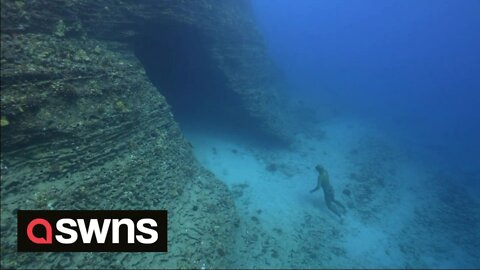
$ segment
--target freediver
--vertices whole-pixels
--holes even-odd
[[[329,210],[331,211],[341,218],[346,213],[346,209],[339,201],[335,200],[334,192],[333,188],[330,183],[328,173],[320,164],[315,167],[319,174],[317,182],[317,186],[309,192],[312,193],[320,189],[320,185],[323,189],[325,202]]]

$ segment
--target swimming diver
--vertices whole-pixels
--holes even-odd
[[[328,209],[337,215],[342,219],[342,215],[346,213],[346,209],[339,201],[335,200],[333,187],[331,186],[328,173],[321,165],[317,165],[315,168],[319,173],[317,185],[314,189],[309,192],[312,193],[320,189],[320,185],[322,188],[324,193],[324,197],[326,205],[327,205]]]

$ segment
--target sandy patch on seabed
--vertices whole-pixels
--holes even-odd
[[[232,267],[245,268],[310,268],[327,267],[331,268],[438,267],[468,267],[479,266],[480,262],[471,255],[479,250],[478,241],[467,241],[472,235],[466,235],[462,241],[455,241],[462,226],[449,207],[438,203],[442,187],[431,188],[428,183],[433,176],[415,163],[400,149],[377,130],[357,120],[347,119],[336,119],[323,124],[312,134],[298,134],[295,142],[289,150],[268,150],[228,136],[186,131],[187,137],[194,145],[195,153],[200,162],[225,182],[233,193],[240,220],[237,232],[237,244],[232,256]],[[308,193],[316,184],[316,173],[313,167],[320,162],[329,172],[336,196],[349,210],[342,220],[332,214],[325,206],[322,192]],[[478,223],[478,205],[467,201],[472,209],[470,222]],[[441,223],[442,226],[433,226],[429,223]]]

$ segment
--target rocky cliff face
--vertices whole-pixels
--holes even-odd
[[[286,138],[277,108],[281,103],[275,84],[276,75],[263,49],[247,4],[242,1],[144,1],[39,0],[35,1],[1,0],[1,169],[1,237],[2,268],[25,267],[36,268],[65,267],[73,268],[112,267],[130,268],[197,267],[224,267],[228,265],[228,258],[236,220],[234,206],[227,187],[195,162],[190,146],[183,137],[162,91],[177,99],[175,89],[160,89],[171,84],[153,85],[138,57],[137,45],[150,37],[155,46],[162,46],[162,39],[155,36],[155,29],[185,29],[201,38],[210,63],[215,65],[216,76],[222,78],[221,90],[228,93],[236,113],[245,114],[247,121],[256,122],[264,134],[276,134],[282,141]],[[169,209],[169,252],[164,254],[134,254],[66,253],[16,254],[16,213],[17,209]]]
[[[201,85],[185,90],[185,86],[174,88],[171,83],[157,83],[153,80],[160,92],[173,100],[199,95],[205,100],[211,99],[224,102],[220,110],[236,111],[230,120],[242,119],[252,124],[245,128],[258,128],[259,132],[281,142],[289,142],[289,137],[287,115],[280,114],[284,105],[281,95],[280,76],[267,54],[253,19],[253,14],[247,1],[224,0],[220,1],[157,1],[153,0],[131,1],[108,0],[104,1],[89,1],[85,0],[69,1],[42,1],[4,0],[2,6],[2,33],[13,35],[27,33],[39,33],[64,39],[72,39],[112,41],[130,45],[127,49],[133,51],[137,48],[150,54],[139,56],[148,72],[159,78],[158,68],[150,63],[161,65],[166,63],[165,58],[176,54],[177,57],[167,63],[172,73],[172,62],[190,67],[195,60],[207,63],[191,73],[183,69],[177,74],[165,74],[172,79],[176,75],[185,76],[175,80],[191,80],[191,76],[205,76],[208,80],[219,82],[214,85]],[[182,39],[188,48],[182,51],[177,51]],[[198,69],[208,69],[210,73],[198,75]],[[203,53],[204,59],[179,59],[182,58],[193,58]],[[215,95],[213,88],[218,88],[217,92],[223,92],[224,96]],[[229,97],[225,103],[225,94]],[[179,93],[183,88],[186,93]],[[219,101],[214,106],[220,106]]]

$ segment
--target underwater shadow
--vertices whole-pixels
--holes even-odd
[[[208,131],[229,134],[268,146],[271,139],[261,132],[256,122],[247,112],[242,103],[242,97],[229,88],[228,82],[224,72],[220,68],[213,52],[214,42],[208,35],[191,25],[176,23],[150,25],[144,27],[134,41],[134,52],[143,65],[149,78],[159,91],[166,99],[171,108],[175,119],[180,125],[182,130],[187,129],[196,132]]]

